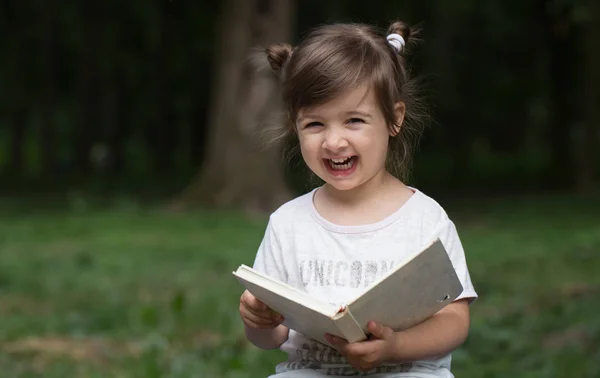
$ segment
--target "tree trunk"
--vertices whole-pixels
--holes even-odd
[[[123,102],[126,101],[123,93],[124,89],[122,83],[124,79],[120,77],[116,68],[108,71],[104,82],[102,104],[102,143],[106,149],[102,155],[92,156],[97,160],[93,160],[96,167],[109,174],[116,174],[121,173],[124,163],[124,150],[126,139],[128,135],[129,124],[124,119],[124,109]]]
[[[158,25],[160,41],[158,45],[158,50],[156,55],[154,95],[155,104],[152,124],[147,128],[148,144],[151,147],[153,168],[155,172],[162,175],[173,171],[174,165],[174,156],[176,139],[175,118],[173,107],[173,94],[171,88],[171,79],[169,75],[172,57],[170,56],[174,33],[171,29],[175,27],[173,11],[173,7],[178,5],[171,2],[164,2],[161,11],[160,25]]]
[[[116,176],[124,172],[126,155],[125,148],[131,125],[126,118],[127,111],[132,108],[132,94],[130,93],[128,83],[129,78],[125,74],[124,60],[121,58],[122,48],[120,36],[125,34],[124,23],[122,19],[111,17],[103,17],[101,21],[102,27],[102,42],[98,49],[100,56],[110,57],[110,60],[105,60],[102,72],[101,100],[98,107],[101,114],[99,128],[99,140],[105,148],[96,155],[92,154],[92,161],[95,156],[96,168],[100,168],[102,172],[110,176]],[[108,4],[101,14],[104,16],[118,11],[118,4]]]
[[[95,50],[100,44],[100,24],[99,19],[101,12],[101,6],[92,2],[83,2],[81,6],[82,10],[82,42],[80,47],[81,57],[78,67],[77,80],[77,125],[73,139],[75,154],[75,171],[80,180],[90,172],[90,155],[98,130],[99,119],[97,105],[101,100],[98,92],[100,71],[98,61],[98,56]]]
[[[584,86],[585,120],[582,124],[581,143],[581,148],[579,148],[577,178],[577,188],[579,192],[584,193],[593,189],[598,159],[598,151],[600,147],[600,54],[598,47],[598,42],[600,38],[600,3],[596,0],[590,0],[588,12],[590,16],[586,26],[584,48],[585,57],[584,68]]]
[[[41,174],[45,177],[50,177],[54,172],[56,166],[55,155],[55,136],[54,113],[54,92],[55,60],[56,56],[55,51],[55,34],[54,30],[55,7],[54,1],[48,0],[44,9],[45,13],[41,18],[45,18],[43,46],[43,53],[45,64],[41,65],[44,67],[44,94],[42,102],[42,114],[39,132],[39,141],[41,148]]]
[[[23,47],[31,45],[26,35],[26,20],[31,19],[31,15],[26,13],[26,9],[21,2],[6,2],[1,10],[6,23],[6,29],[12,37],[6,40],[2,47],[5,58],[4,64],[5,84],[4,91],[6,95],[2,105],[2,114],[7,116],[9,141],[8,153],[7,172],[10,178],[14,179],[26,176],[25,146],[29,114],[27,106],[29,102],[28,96],[33,92],[30,82],[34,80],[30,62],[33,52]]]
[[[25,135],[27,119],[27,112],[25,108],[20,107],[14,111],[10,126],[10,149],[8,165],[8,171],[11,176],[22,176],[25,167],[24,164],[24,153]]]
[[[572,187],[574,176],[574,167],[572,133],[574,124],[578,122],[576,109],[577,93],[577,84],[575,79],[578,69],[575,65],[577,54],[576,38],[573,37],[574,26],[569,18],[569,8],[565,6],[554,14],[547,15],[547,30],[549,41],[549,52],[550,68],[549,72],[550,90],[550,120],[549,135],[550,161],[547,176],[547,184],[553,189],[564,189]]]
[[[458,10],[447,1],[438,1],[433,12],[434,25],[436,37],[431,51],[436,55],[431,56],[436,72],[439,77],[439,92],[444,96],[436,99],[443,105],[439,112],[439,117],[445,121],[442,144],[446,145],[446,141],[450,141],[450,150],[454,182],[464,183],[469,172],[469,163],[471,155],[470,142],[470,128],[473,121],[469,119],[476,113],[472,110],[464,108],[463,104],[471,105],[477,103],[477,95],[470,84],[477,73],[471,66],[460,62],[456,57],[461,55],[470,56],[462,50],[468,46],[474,51],[479,51],[478,36],[481,32],[477,23],[480,16],[475,13],[477,9],[463,10]],[[468,42],[458,43],[464,36],[463,24],[473,28],[468,34],[471,38]],[[444,180],[445,185],[449,185],[450,181]]]
[[[212,92],[214,96],[209,120],[208,153],[204,166],[200,173],[178,198],[177,205],[198,204],[213,206],[231,206],[254,212],[270,212],[287,200],[291,198],[291,193],[286,183],[282,159],[275,149],[265,150],[259,148],[258,134],[260,128],[271,114],[281,109],[277,96],[277,83],[273,75],[256,74],[247,68],[247,55],[251,48],[279,42],[289,42],[291,37],[292,20],[295,9],[293,0],[228,0],[224,5],[223,18],[219,24],[220,30],[216,65],[217,75]]]

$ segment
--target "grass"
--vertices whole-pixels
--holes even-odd
[[[3,377],[264,377],[271,373],[275,363],[285,356],[279,351],[261,351],[245,342],[237,310],[241,288],[230,274],[240,263],[251,264],[267,220],[246,218],[234,213],[205,211],[171,214],[125,202],[113,206],[93,208],[80,201],[70,207],[44,210],[22,202],[0,204],[0,372]],[[447,208],[456,221],[467,254],[472,277],[481,298],[472,306],[472,329],[468,342],[454,353],[453,370],[456,377],[600,377],[600,229],[600,202],[558,196],[539,199],[507,199],[499,201],[454,202]]]

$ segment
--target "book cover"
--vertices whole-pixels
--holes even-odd
[[[242,285],[257,298],[284,316],[284,325],[315,340],[328,344],[324,338],[326,332],[346,339],[350,342],[362,341],[368,337],[367,324],[372,320],[398,331],[411,327],[427,319],[453,301],[461,294],[463,289],[443,244],[438,239],[425,249],[416,254],[374,282],[352,301],[341,308],[318,300],[299,289],[273,279],[244,265],[240,266],[233,274]]]

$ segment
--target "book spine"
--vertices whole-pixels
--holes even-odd
[[[356,321],[354,317],[348,307],[342,316],[335,318],[334,321],[336,325],[340,332],[346,340],[350,343],[366,340],[367,336],[363,331],[360,325]]]

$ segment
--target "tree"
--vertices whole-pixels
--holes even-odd
[[[286,181],[281,157],[276,149],[262,149],[258,138],[261,129],[272,115],[281,110],[281,105],[277,98],[277,83],[274,75],[252,70],[248,53],[255,47],[274,43],[290,41],[295,4],[293,0],[228,0],[223,3],[222,20],[217,24],[219,29],[215,67],[216,73],[212,91],[213,95],[208,124],[209,129],[207,155],[202,169],[174,203],[177,207],[192,204],[200,204],[212,206],[232,206],[249,211],[270,212],[292,196]]]
[[[574,3],[568,2],[557,2],[549,0],[543,1],[549,52],[549,95],[550,123],[548,131],[548,144],[550,155],[550,163],[548,167],[547,181],[551,187],[563,189],[571,189],[576,178],[577,164],[575,160],[575,148],[572,136],[577,124],[582,122],[581,89],[581,80],[578,68],[581,62],[580,57],[581,45],[580,47],[581,31],[579,26],[572,18]]]
[[[10,96],[5,96],[0,105],[3,114],[7,116],[8,133],[10,140],[7,167],[7,173],[12,177],[18,177],[24,169],[25,155],[25,143],[28,118],[26,103],[27,94],[32,91],[32,75],[30,66],[26,64],[27,58],[31,54],[29,49],[16,53],[25,46],[30,46],[28,30],[24,21],[29,16],[23,2],[13,3],[5,2],[1,10],[4,25],[13,37],[5,39],[1,44],[4,58],[1,63],[0,69],[5,74],[0,76],[0,82],[6,94],[10,92]]]
[[[77,103],[76,108],[77,126],[72,129],[73,135],[72,143],[74,144],[74,164],[76,175],[80,178],[84,177],[90,170],[90,153],[96,138],[96,134],[99,127],[99,113],[97,104],[101,102],[100,94],[97,88],[101,82],[101,69],[99,56],[95,50],[101,43],[103,19],[104,15],[103,7],[106,3],[83,2],[81,10],[82,21],[78,49],[80,54],[79,58],[75,94]]]
[[[45,2],[45,6],[41,10],[43,14],[42,18],[43,22],[44,36],[41,42],[45,64],[42,66],[44,70],[44,91],[42,103],[42,114],[39,132],[39,137],[41,148],[41,159],[42,175],[49,177],[53,174],[56,167],[55,156],[55,127],[54,122],[55,90],[56,62],[57,58],[56,49],[56,30],[55,32],[56,5],[55,1],[50,0]]]
[[[598,41],[600,37],[600,4],[596,1],[591,0],[587,2],[589,6],[587,10],[588,17],[584,39],[584,60],[584,75],[585,79],[584,83],[585,119],[583,123],[582,138],[582,143],[579,155],[579,159],[577,179],[577,187],[580,192],[586,192],[593,186],[597,160],[597,152],[600,146],[600,69],[600,53],[598,49]]]

